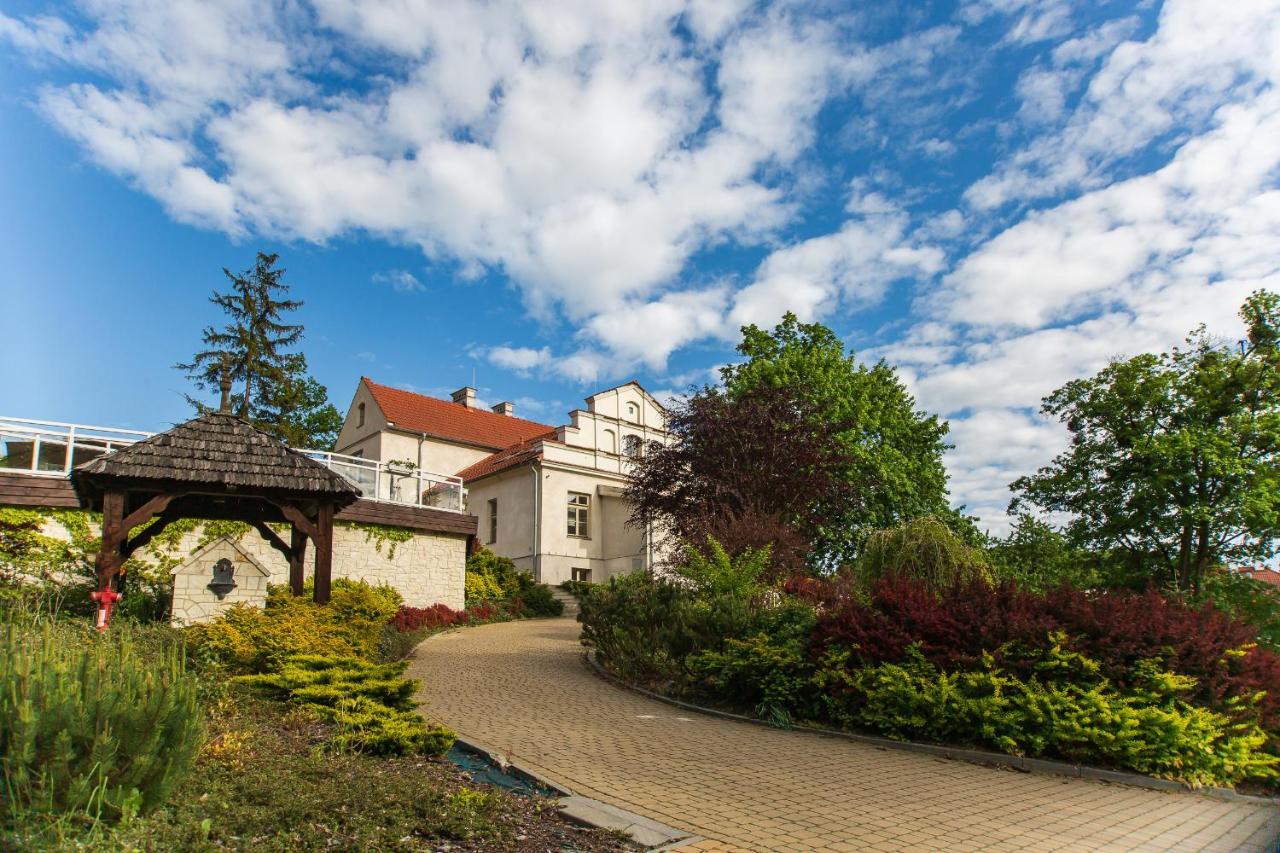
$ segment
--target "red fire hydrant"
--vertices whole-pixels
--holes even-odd
[[[121,598],[120,594],[109,589],[92,592],[89,598],[98,604],[96,619],[96,628],[100,633],[106,630],[114,603]]]

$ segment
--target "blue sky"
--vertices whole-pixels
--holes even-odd
[[[1235,309],[1251,289],[1280,286],[1280,1],[1071,4],[1062,0],[978,0],[956,4],[750,4],[738,0],[527,2],[85,0],[74,5],[7,3],[0,22],[0,240],[4,273],[0,375],[5,415],[160,429],[186,416],[184,379],[169,366],[191,354],[203,326],[218,320],[205,300],[224,267],[246,268],[258,248],[279,252],[303,309],[307,358],[341,409],[361,376],[439,396],[475,379],[485,401],[516,400],[518,414],[556,423],[590,391],[633,377],[661,395],[712,379],[746,321],[771,326],[786,309],[833,326],[863,358],[893,361],[923,407],[951,420],[953,497],[1000,531],[1011,479],[1047,462],[1063,443],[1063,430],[1035,413],[1044,393],[1121,355],[1171,346],[1200,322],[1228,337],[1240,334]]]

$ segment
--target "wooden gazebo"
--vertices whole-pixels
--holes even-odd
[[[296,595],[301,593],[307,539],[316,547],[314,599],[321,604],[329,600],[331,583],[333,522],[336,512],[357,500],[361,491],[345,478],[228,412],[210,412],[139,442],[76,466],[71,476],[82,507],[103,513],[102,540],[96,563],[99,593],[111,590],[125,560],[178,518],[246,521],[287,558],[290,568],[290,585]],[[288,544],[270,527],[270,523],[289,523],[291,530]],[[130,532],[154,518],[154,522],[130,538]]]

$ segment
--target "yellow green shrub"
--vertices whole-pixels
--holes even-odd
[[[265,609],[241,605],[230,608],[216,620],[188,628],[188,644],[204,660],[216,662],[238,672],[263,672],[277,669],[287,658],[304,655],[377,659],[381,630],[402,602],[400,595],[388,585],[372,586],[362,581],[339,579],[334,582],[330,603],[318,606],[312,601],[310,588],[304,589],[304,595],[295,596],[284,586],[270,588]]]
[[[338,730],[329,743],[330,748],[354,750],[379,754],[421,753],[440,756],[451,747],[455,736],[449,729],[430,725],[412,710],[418,705],[412,698],[419,684],[402,676],[408,663],[402,661],[379,665],[353,658],[328,658],[320,656],[300,656],[286,660],[278,672],[241,676],[238,680],[313,711],[319,716],[334,723]]]

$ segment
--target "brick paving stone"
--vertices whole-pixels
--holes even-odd
[[[948,850],[1029,849],[1269,851],[1280,841],[1280,816],[1273,807],[1047,775],[1019,773],[824,736],[777,730],[690,712],[626,691],[595,676],[583,663],[577,624],[565,618],[492,624],[439,635],[421,644],[412,659],[409,673],[422,681],[423,713],[569,789],[704,837],[680,851],[855,849]]]

